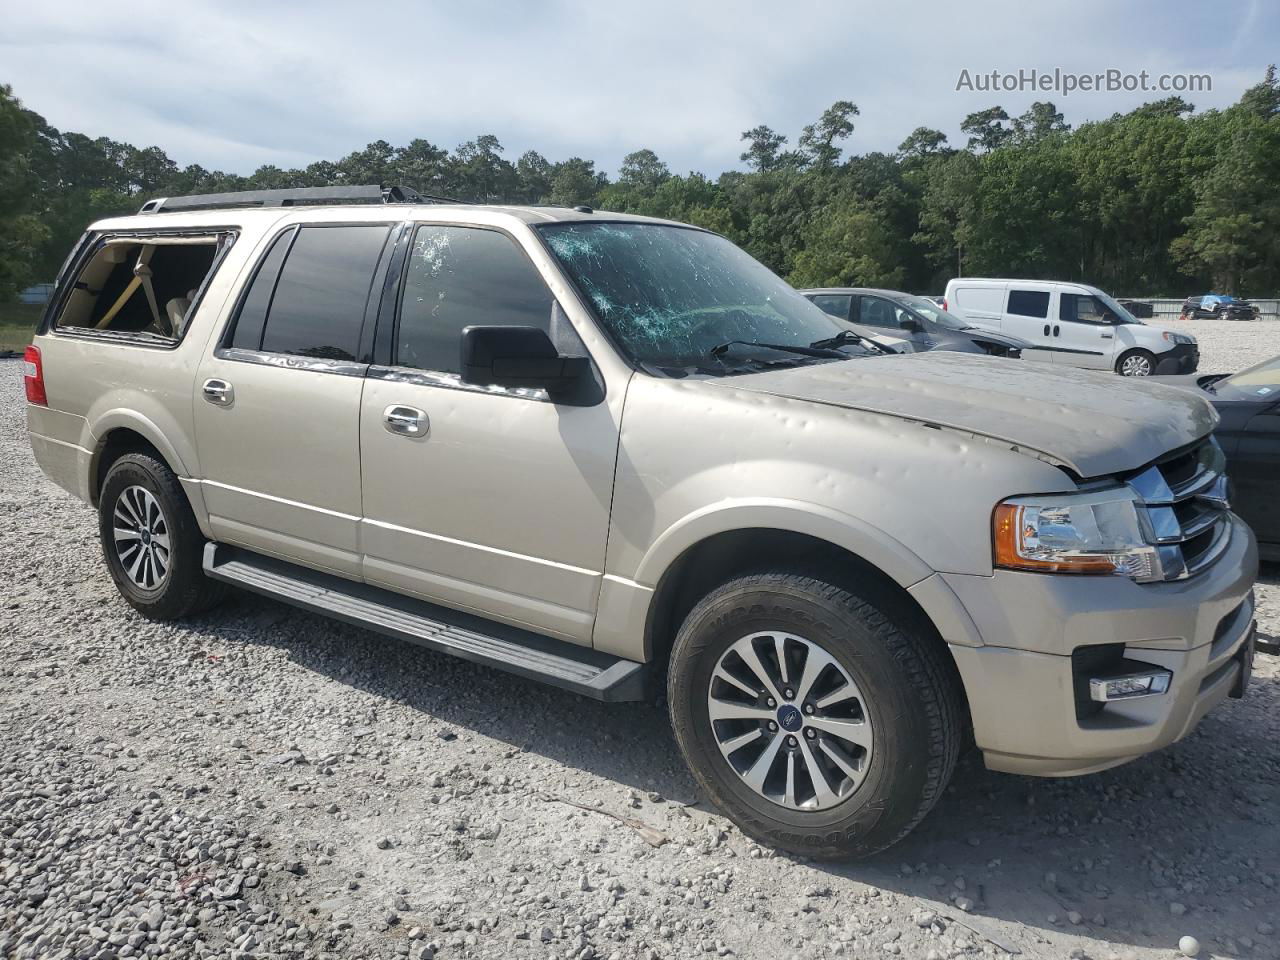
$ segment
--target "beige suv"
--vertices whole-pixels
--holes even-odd
[[[952,354],[889,355],[813,305],[721,236],[682,224],[592,211],[430,203],[398,189],[330,188],[153,200],[139,215],[95,223],[70,257],[26,362],[30,443],[48,476],[97,507],[106,563],[124,598],[146,616],[171,619],[214,604],[226,583],[600,700],[641,699],[663,680],[679,745],[700,787],[749,835],[813,856],[865,856],[902,838],[937,801],[970,735],[993,770],[1057,776],[1101,770],[1178,740],[1224,697],[1242,694],[1251,669],[1256,548],[1249,530],[1229,511],[1211,407],[1186,392],[1079,371]]]

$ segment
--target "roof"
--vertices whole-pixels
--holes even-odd
[[[798,291],[803,294],[833,294],[842,295],[865,294],[875,294],[894,297],[919,296],[908,292],[879,288],[849,287],[820,287],[818,288],[803,288]]]
[[[966,277],[953,278],[947,284],[989,283],[1007,284],[1011,283],[1053,285],[1084,288],[1098,292],[1102,292],[1100,289],[1082,281],[1069,281],[1044,279],[1010,278]]]
[[[281,222],[395,222],[410,220],[498,225],[515,221],[527,224],[554,222],[630,222],[688,226],[674,221],[623,213],[604,211],[585,212],[571,208],[524,205],[411,203],[342,204],[281,207],[231,207],[219,209],[146,213],[103,219],[89,228],[98,231],[125,230],[168,230],[185,227],[209,228]]]

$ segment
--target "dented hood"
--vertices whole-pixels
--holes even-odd
[[[1046,363],[938,352],[862,358],[741,375],[713,382],[727,389],[739,389],[897,417],[1000,440],[1061,463],[1082,477],[1095,477],[1136,468],[1210,433],[1218,419],[1209,403],[1185,391],[1121,377],[1113,373],[1052,366]]]

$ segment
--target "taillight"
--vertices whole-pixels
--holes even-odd
[[[943,297],[941,304],[943,311],[948,311],[949,309],[947,300]]]
[[[41,356],[39,348],[33,345],[28,345],[25,350],[24,357],[24,385],[28,404],[47,406],[48,402],[43,375]]]

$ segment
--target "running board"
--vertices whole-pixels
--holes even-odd
[[[363,583],[359,583],[211,541],[204,549],[203,568],[209,577],[314,612],[473,662],[559,687],[597,700],[614,702],[646,699],[646,666],[522,629],[500,624]]]

